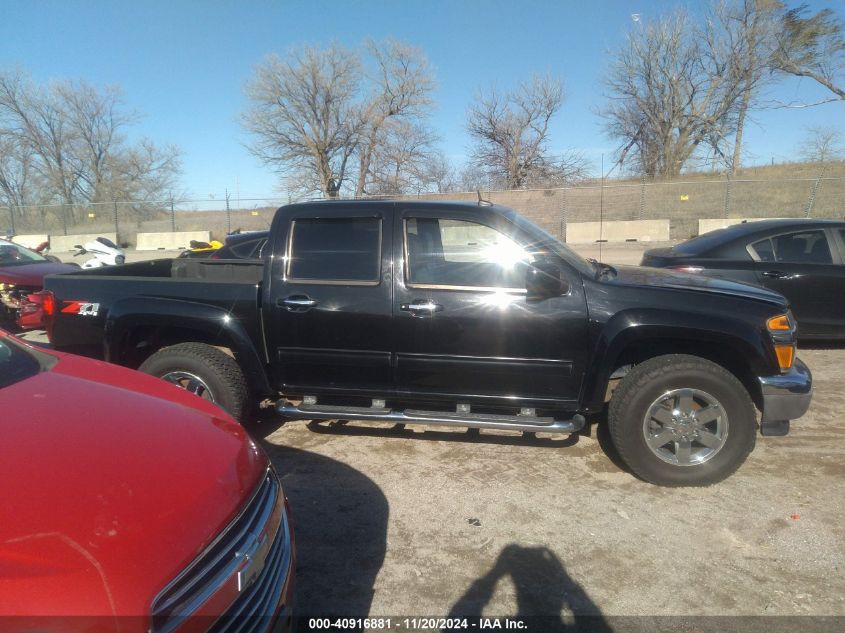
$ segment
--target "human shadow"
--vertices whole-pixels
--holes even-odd
[[[387,498],[372,480],[348,465],[311,452],[270,443],[253,434],[272,461],[290,501],[297,559],[294,612],[298,616],[358,618],[368,616],[373,597],[375,580],[385,558],[389,509]]]
[[[492,568],[483,576],[474,581],[463,595],[452,607],[448,617],[454,619],[481,617],[486,605],[490,603],[498,583],[503,578],[510,577],[516,590],[517,612],[513,618],[523,619],[529,630],[541,630],[545,632],[581,632],[612,633],[612,629],[597,606],[580,585],[568,575],[563,565],[551,550],[545,547],[528,547],[517,544],[509,544],[503,548]]]

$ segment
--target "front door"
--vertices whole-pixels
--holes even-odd
[[[269,283],[264,295],[265,333],[273,378],[277,388],[288,393],[381,393],[392,388],[391,343],[389,334],[391,317],[391,257],[392,203],[372,203],[364,213],[360,205],[350,210],[342,202],[305,206],[273,228],[274,246]]]
[[[499,214],[461,208],[436,210],[398,207],[393,234],[397,252],[394,306],[394,339],[397,390],[411,395],[440,397],[453,395],[465,402],[516,406],[567,407],[577,402],[587,351],[587,323],[584,291],[577,272],[560,262],[570,287],[566,294],[537,301],[528,298],[524,281],[533,256],[527,249],[528,237]]]

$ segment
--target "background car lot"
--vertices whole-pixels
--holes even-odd
[[[533,440],[518,436],[418,428],[402,430],[376,424],[281,424],[271,417],[249,428],[274,461],[293,506],[299,556],[296,614],[320,616],[435,615],[464,612],[503,615],[551,615],[573,612],[611,618],[633,615],[845,615],[845,565],[842,480],[845,470],[841,412],[845,406],[845,382],[839,369],[845,361],[845,347],[799,346],[799,356],[811,366],[816,383],[811,410],[782,438],[757,437],[757,447],[745,465],[729,480],[706,489],[661,489],[639,481],[621,468],[602,429],[592,426],[589,436]],[[626,245],[578,248],[582,255],[620,264],[638,262],[644,246]]]

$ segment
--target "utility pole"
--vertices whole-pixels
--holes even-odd
[[[230,195],[227,188],[225,191],[226,210],[227,230],[227,234],[231,234],[231,224],[230,201]]]
[[[119,233],[118,210],[118,206],[116,198],[113,198],[113,217],[115,229],[116,242],[119,244]]]
[[[170,206],[171,224],[171,228],[172,232],[176,232],[175,213],[174,204],[174,200],[171,192],[169,200]]]

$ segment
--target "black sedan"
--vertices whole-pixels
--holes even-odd
[[[735,280],[760,285],[781,293],[789,300],[798,324],[798,335],[805,339],[845,339],[845,221],[784,219],[748,222],[709,232],[669,248],[652,249],[645,253],[641,262],[643,266],[666,268]]]

